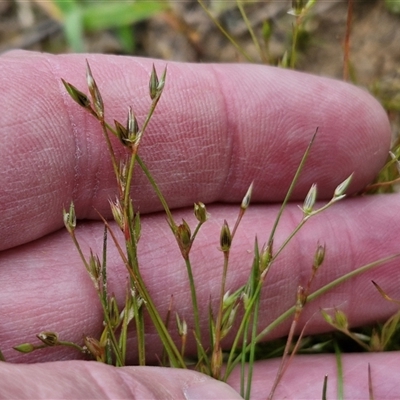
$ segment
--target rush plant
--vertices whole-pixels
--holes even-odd
[[[242,372],[241,393],[246,399],[250,399],[253,368],[256,357],[256,345],[285,320],[292,317],[292,323],[279,370],[270,397],[271,398],[293,355],[299,347],[303,334],[295,340],[296,327],[305,305],[344,281],[396,257],[392,256],[367,265],[343,276],[323,287],[313,292],[312,283],[325,258],[326,246],[317,242],[314,256],[310,258],[310,277],[305,287],[298,286],[296,303],[273,322],[259,330],[260,324],[258,317],[262,291],[268,284],[268,276],[276,260],[292,239],[310,219],[343,199],[352,177],[350,176],[335,189],[332,199],[322,206],[316,209],[317,185],[312,185],[301,208],[302,217],[295,228],[278,248],[274,247],[275,232],[317,135],[317,128],[313,135],[295,174],[266,243],[261,246],[255,239],[252,266],[247,282],[232,293],[225,283],[229,272],[230,256],[236,233],[250,204],[253,184],[249,186],[239,207],[236,221],[231,225],[225,220],[220,231],[221,269],[221,282],[218,306],[213,308],[209,306],[208,338],[203,337],[199,316],[200,312],[195,280],[192,271],[192,247],[198,233],[209,217],[206,207],[201,201],[194,204],[193,212],[197,223],[193,228],[184,220],[177,222],[155,180],[137,152],[166,86],[167,68],[159,77],[153,65],[149,80],[149,108],[144,120],[140,125],[132,108],[129,109],[126,122],[115,121],[111,124],[106,121],[106,110],[99,87],[90,68],[88,63],[86,73],[88,94],[81,91],[72,84],[63,80],[65,88],[73,100],[99,122],[109,153],[116,181],[116,198],[109,201],[114,220],[123,237],[123,243],[119,242],[115,227],[100,214],[104,223],[103,252],[99,255],[90,250],[89,254],[84,254],[76,234],[78,227],[73,202],[64,213],[64,222],[98,295],[103,312],[104,328],[100,337],[85,337],[82,344],[71,343],[54,332],[41,332],[37,336],[41,344],[24,343],[14,348],[26,353],[49,346],[71,346],[100,362],[118,366],[126,366],[127,352],[127,341],[130,328],[135,327],[138,365],[147,365],[145,313],[149,316],[163,345],[163,353],[158,355],[161,365],[177,368],[187,368],[186,343],[193,340],[196,345],[195,369],[216,378],[226,381],[234,368],[239,366]],[[163,205],[167,221],[185,264],[187,272],[195,326],[189,326],[177,309],[175,313],[175,327],[170,320],[170,315],[162,316],[157,309],[143,279],[138,254],[138,244],[141,238],[141,220],[130,194],[136,165],[142,170]],[[129,279],[124,306],[120,306],[113,294],[108,291],[107,278],[107,248],[110,238],[117,250],[126,269]],[[118,138],[121,146],[125,147],[125,156],[119,160],[112,141],[113,136]],[[229,351],[223,351],[223,343],[228,334],[235,338]],[[175,331],[180,336],[180,343],[176,343],[172,338]],[[325,318],[333,324],[334,320],[325,313]]]

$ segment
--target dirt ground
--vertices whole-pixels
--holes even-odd
[[[353,0],[354,6],[351,33],[351,48],[350,57],[353,79],[357,84],[365,86],[372,90],[391,112],[393,123],[399,121],[400,98],[400,14],[389,13],[384,0]],[[247,62],[215,26],[196,0],[176,1],[170,0],[171,11],[159,14],[145,21],[132,26],[131,30],[136,44],[133,54],[170,60],[197,62]],[[318,0],[306,23],[296,69],[341,79],[343,72],[343,50],[347,13],[347,0]],[[44,2],[23,0],[1,0],[0,5],[0,52],[20,48],[57,53],[70,52],[63,31],[62,22],[58,21],[43,6]],[[268,43],[268,57],[271,64],[276,65],[290,45],[290,33],[295,18],[287,13],[291,6],[291,0],[278,0],[252,1],[246,0],[245,8],[249,21],[260,39],[263,25],[267,21],[270,25],[272,34]],[[234,0],[209,0],[206,4],[224,27],[257,63],[261,60]],[[112,30],[85,34],[84,48],[89,52],[124,54],[123,48]]]

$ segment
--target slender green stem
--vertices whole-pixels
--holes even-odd
[[[195,333],[197,340],[196,340],[198,355],[198,359],[200,359],[202,355],[202,351],[201,351],[200,347],[202,347],[201,332],[200,326],[199,313],[195,283],[193,277],[192,269],[190,260],[189,255],[185,258],[185,263],[187,271],[191,296],[193,311],[195,329]]]
[[[300,18],[296,16],[296,21],[294,26],[293,29],[292,42],[290,60],[290,68],[293,69],[295,68],[296,60],[297,56],[296,51],[298,36],[299,31],[300,27]]]
[[[133,307],[134,317],[136,325],[136,330],[138,346],[138,353],[139,365],[144,366],[146,365],[145,336],[144,322],[144,318],[143,312],[141,306],[139,309],[137,299],[133,298]]]
[[[119,345],[121,353],[121,357],[124,361],[125,364],[126,357],[127,339],[127,335],[129,320],[129,316],[130,312],[129,312],[133,306],[133,302],[136,300],[131,296],[131,291],[127,287],[126,293],[124,313],[122,323],[120,335],[119,340]]]
[[[136,288],[146,304],[146,308],[163,344],[170,359],[171,366],[178,368],[187,368],[185,363],[178,349],[173,341],[160,316],[149,294],[140,274],[135,274],[130,265],[125,255],[120,246],[117,238],[110,226],[107,220],[102,217],[101,218],[104,224],[106,224],[117,250],[128,271],[130,276],[133,280]]]
[[[260,279],[254,292],[254,295],[250,298],[245,310],[245,313],[242,319],[231,348],[224,376],[223,381],[227,380],[234,367],[240,360],[240,355],[235,358],[235,353],[240,339],[245,328],[246,324],[250,317],[257,298],[260,294],[262,286],[264,281]],[[245,353],[249,350],[249,344],[245,349],[241,350]]]
[[[343,383],[343,368],[342,361],[341,352],[338,345],[336,340],[333,341],[335,352],[336,363],[337,369],[337,399],[339,400],[343,400],[344,398]]]
[[[58,344],[59,345],[70,347],[75,349],[81,352],[82,353],[84,352],[84,348],[72,342],[66,341],[59,341]]]
[[[328,375],[325,375],[324,378],[323,388],[322,395],[322,400],[327,400],[327,395],[328,379]]]
[[[229,262],[229,257],[230,251],[225,251],[224,254],[224,262],[220,293],[219,304],[219,308],[217,317],[216,330],[217,337],[220,339],[219,335],[221,331],[223,312],[223,300],[225,292],[227,273]]]
[[[113,148],[110,138],[108,134],[107,129],[109,127],[104,120],[100,120],[101,128],[102,126],[103,135],[105,139],[109,154],[110,154],[111,159],[114,172],[115,176],[118,182],[119,180],[119,173],[118,166]]]
[[[171,226],[175,226],[175,223],[172,214],[166,201],[163,195],[154,179],[143,161],[140,157],[141,156],[137,155],[136,159],[139,165],[146,176],[146,177],[152,186],[163,207],[165,212],[166,212],[167,218]]]
[[[218,19],[213,16],[204,3],[203,0],[197,0],[201,7],[202,7],[209,17],[218,28],[223,34],[232,44],[237,50],[237,51],[245,57],[247,61],[251,62],[255,62],[253,60],[235,40],[223,27],[218,20]]]
[[[338,198],[334,198],[325,205],[318,209],[303,217],[303,218],[300,222],[287,238],[285,240],[279,248],[274,254],[272,258],[272,262],[274,261],[287,245],[300,230],[309,219],[321,213],[338,201]]]
[[[110,336],[110,340],[118,363],[122,366],[122,361],[121,356],[119,351],[119,347],[115,336],[109,316],[108,310],[107,301],[104,301],[101,291],[97,290],[98,295],[103,309],[104,319],[106,325]],[[77,249],[81,259],[85,266],[89,274],[90,274],[89,264],[88,264],[74,233],[73,231],[70,235],[72,239],[74,244]]]
[[[258,52],[263,63],[267,63],[267,59],[263,51],[262,50],[258,40],[255,34],[251,24],[244,9],[243,4],[243,0],[236,0],[236,3],[239,10],[246,25],[247,29],[251,36],[254,45]]]
[[[310,151],[315,139],[316,135],[318,131],[318,127],[312,137],[308,145],[299,165],[293,178],[291,182],[290,186],[282,203],[279,211],[270,234],[268,242],[268,246],[271,246],[274,238],[277,227],[279,223],[284,210],[286,206],[289,201],[293,191],[301,173],[307,159]]]
[[[258,318],[260,310],[260,302],[261,296],[259,295],[256,299],[253,316],[252,333],[250,347],[249,364],[247,380],[247,388],[245,398],[246,400],[250,400],[251,396],[251,391],[253,371],[254,367],[255,357],[256,339],[258,322]]]
[[[400,257],[400,253],[394,254],[396,255],[389,256],[365,265],[359,268],[341,276],[322,287],[311,294],[307,298],[308,303],[318,298],[331,290],[335,287],[354,277],[364,273],[376,267],[391,261],[399,257]],[[274,330],[278,326],[282,323],[289,317],[294,314],[296,310],[296,306],[293,306],[287,310],[266,327],[256,336],[255,341],[258,342]],[[227,364],[227,368],[224,377],[224,381],[226,381],[232,371],[241,359],[240,355],[234,359],[230,356]],[[246,352],[250,350],[250,344],[246,347],[248,348],[241,350]],[[261,289],[261,283],[257,287],[257,291]],[[248,312],[247,309],[243,321]],[[234,346],[237,339],[235,337]],[[241,328],[240,326],[238,333]]]

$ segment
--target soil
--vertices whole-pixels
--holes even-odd
[[[351,79],[356,83],[367,87],[381,100],[390,112],[396,130],[400,105],[400,14],[391,13],[383,0],[353,0],[353,16],[351,25],[350,52]],[[248,62],[223,35],[196,0],[170,1],[171,10],[158,14],[147,20],[129,27],[136,45],[129,54],[180,61],[201,62]],[[348,4],[347,0],[326,1],[318,0],[306,21],[301,37],[296,69],[341,79],[343,75],[343,47],[345,35]],[[1,0],[0,5],[0,52],[20,48],[57,53],[70,52],[63,30],[62,19],[47,2],[20,0]],[[294,17],[288,14],[292,1],[259,1],[243,0],[248,19],[266,54],[269,63],[275,65],[282,59],[286,50],[290,49],[290,39]],[[234,0],[210,0],[205,3],[221,24],[235,39],[255,62],[262,62],[247,28]],[[127,54],[113,29],[92,33],[85,33],[83,46],[87,52]],[[269,23],[271,33],[267,46],[261,38],[264,24]]]

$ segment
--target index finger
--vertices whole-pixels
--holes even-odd
[[[252,65],[204,65],[169,63],[166,88],[141,146],[140,153],[172,208],[190,205],[195,201],[210,202],[234,202],[240,200],[251,181],[255,182],[253,201],[274,202],[282,200],[303,154],[315,130],[319,128],[317,139],[293,198],[303,197],[312,183],[318,183],[321,197],[329,197],[337,184],[355,171],[352,191],[357,191],[372,179],[386,158],[390,142],[390,128],[384,111],[374,99],[361,89],[336,81],[271,67]],[[125,57],[97,55],[71,55],[59,56],[15,51],[3,56],[0,61],[2,87],[0,125],[2,144],[0,148],[0,229],[0,246],[4,249],[38,238],[63,226],[61,212],[73,199],[79,218],[97,218],[96,209],[109,218],[108,199],[115,197],[116,185],[99,124],[70,99],[62,85],[61,77],[85,91],[85,57],[89,61],[106,105],[106,119],[124,121],[130,104],[141,124],[149,106],[148,80],[153,60]],[[160,210],[161,206],[144,176],[137,169],[132,190],[134,204],[142,213]],[[164,68],[164,61],[155,61],[157,69]],[[120,155],[125,153],[114,141]]]

